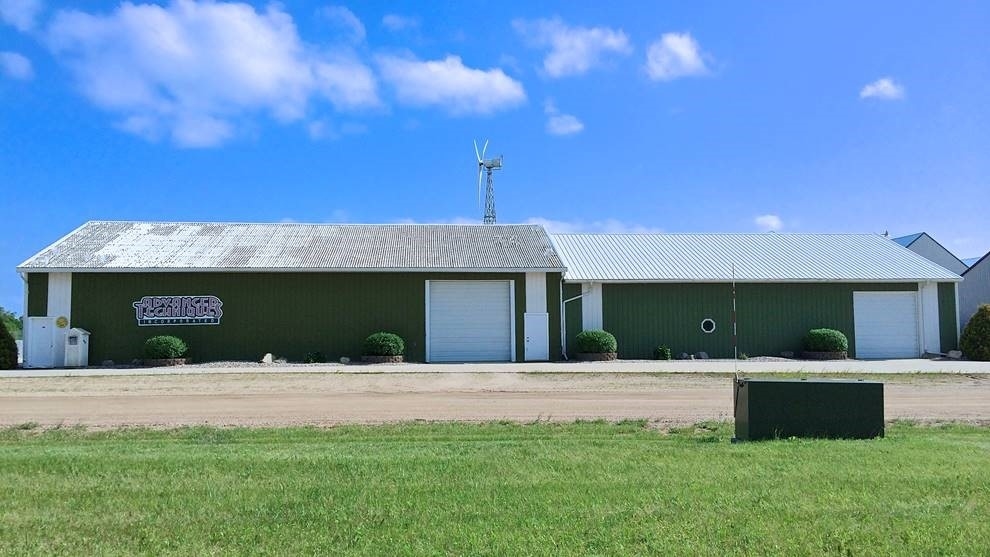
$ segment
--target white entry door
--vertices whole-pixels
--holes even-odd
[[[544,361],[549,360],[549,313],[524,313],[524,331],[525,339],[524,356],[526,361]]]
[[[427,281],[427,362],[459,362],[512,361],[514,353],[514,317],[512,281]]]
[[[879,358],[917,358],[921,354],[919,328],[918,296],[914,290],[902,292],[853,292],[855,339],[855,357],[864,359]]]
[[[55,345],[56,317],[26,317],[25,322],[25,332],[24,367],[35,368],[53,368],[55,364]]]

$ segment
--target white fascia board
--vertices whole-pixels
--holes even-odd
[[[205,267],[187,268],[142,268],[131,267],[121,268],[91,268],[17,267],[16,270],[21,273],[197,273],[201,272],[208,273],[386,273],[497,273],[562,272],[561,268],[453,268],[449,267],[439,268],[312,268],[290,267],[256,267],[234,268]]]
[[[886,279],[800,279],[738,279],[734,281],[730,278],[724,279],[652,279],[648,280],[628,279],[590,279],[586,278],[574,279],[569,279],[565,277],[563,282],[571,284],[599,283],[604,284],[692,284],[696,283],[717,284],[773,284],[800,283],[825,283],[864,284],[887,283],[893,284],[926,282],[947,283],[956,283],[961,282],[963,278],[908,278]]]

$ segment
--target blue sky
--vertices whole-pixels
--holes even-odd
[[[472,139],[491,139],[489,154],[504,154],[505,166],[496,177],[499,222],[540,222],[557,231],[781,232],[928,232],[963,258],[990,251],[990,102],[990,2],[669,3],[529,2],[234,3],[182,1],[162,4],[0,0],[0,194],[7,224],[0,246],[0,305],[21,312],[21,283],[15,265],[89,219],[341,222],[472,222],[480,220]]]

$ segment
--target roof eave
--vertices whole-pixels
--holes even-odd
[[[135,267],[109,268],[61,267],[34,267],[20,266],[15,269],[21,273],[322,273],[377,273],[381,272],[400,273],[522,273],[533,272],[562,273],[566,272],[566,267],[444,267],[440,268],[420,267],[414,268],[404,267],[374,268],[364,267],[330,268],[270,267],[251,267],[229,268],[209,267],[155,268]]]
[[[950,278],[946,277],[938,278],[907,278],[885,279],[853,278],[836,279],[830,278],[791,278],[769,279],[754,279],[738,278],[734,280],[730,278],[718,279],[691,279],[687,278],[669,279],[610,279],[588,278],[569,278],[565,276],[563,281],[573,283],[629,284],[666,284],[703,283],[765,283],[772,284],[795,283],[855,283],[859,284],[886,283],[948,282],[953,283],[963,281],[962,277]]]

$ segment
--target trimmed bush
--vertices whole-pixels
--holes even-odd
[[[655,359],[660,360],[672,360],[672,351],[668,346],[664,345],[659,345],[654,351]]]
[[[614,336],[609,332],[602,330],[588,330],[577,333],[576,340],[577,353],[613,353],[617,352],[617,342]]]
[[[327,360],[325,355],[321,351],[316,351],[307,353],[304,359],[304,363],[310,364],[313,363],[326,363]]]
[[[176,359],[184,357],[188,351],[188,347],[184,341],[178,337],[166,335],[162,335],[149,338],[145,343],[144,350],[144,355],[145,359]]]
[[[7,370],[17,368],[17,348],[15,340],[9,330],[4,324],[0,324],[0,370]]]
[[[963,331],[960,341],[960,348],[967,359],[978,361],[990,361],[990,304],[982,304],[970,319]]]
[[[363,355],[370,356],[398,356],[403,355],[405,347],[403,339],[398,334],[387,332],[377,332],[367,337],[364,342],[363,351]]]
[[[848,351],[848,339],[842,332],[834,329],[824,328],[811,329],[804,339],[804,350],[811,352],[844,352]]]

